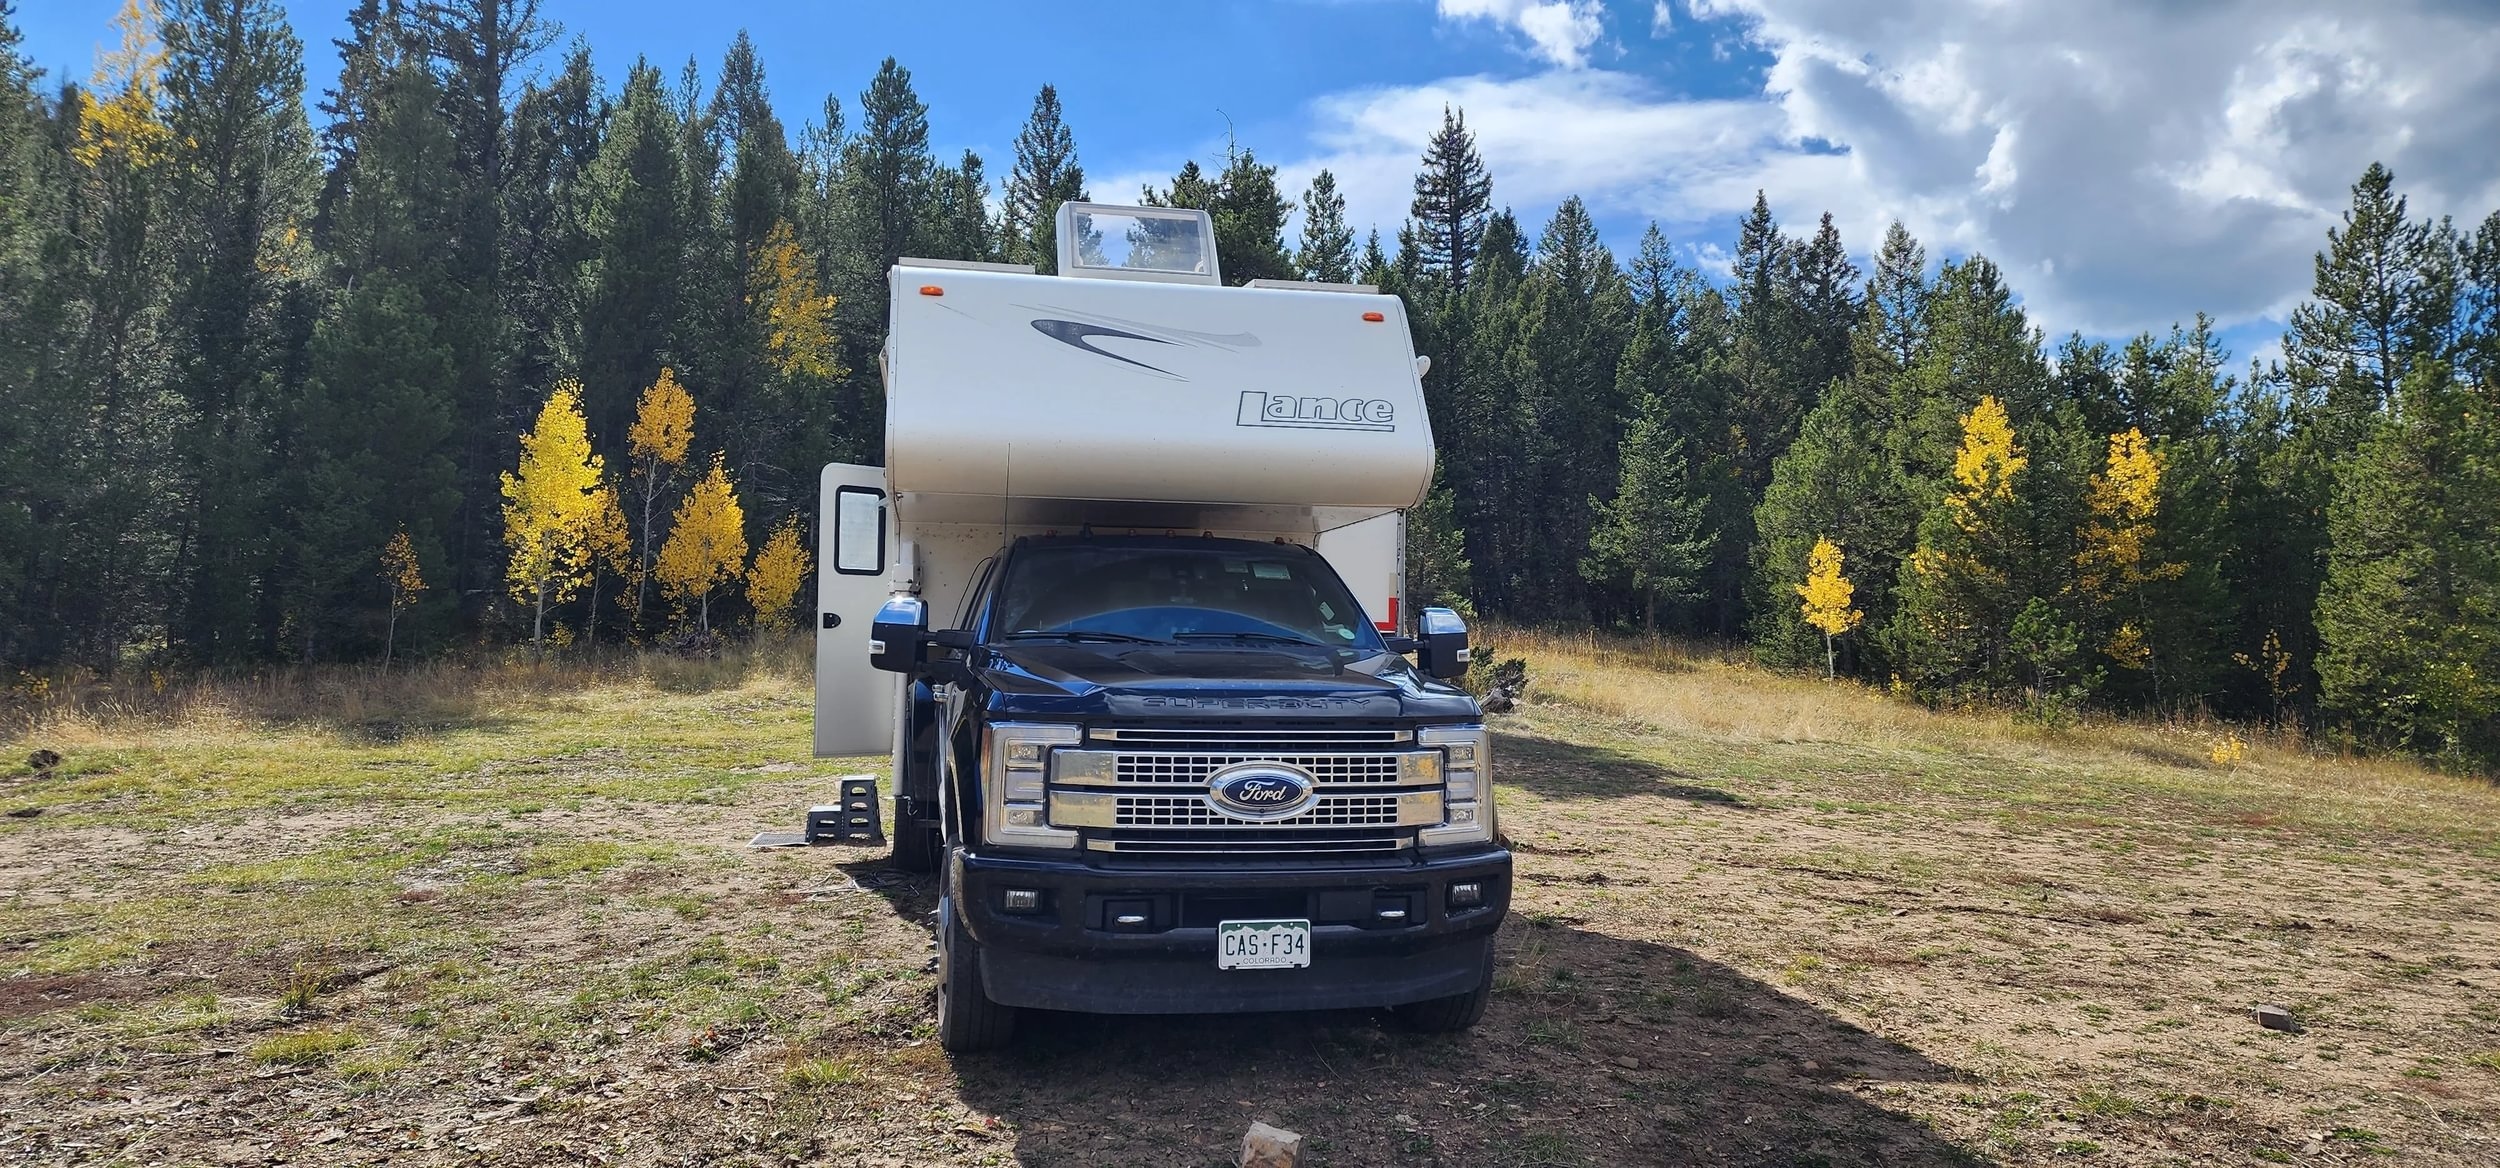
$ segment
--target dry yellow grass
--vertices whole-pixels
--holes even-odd
[[[2097,718],[2066,728],[2044,729],[1997,710],[1932,710],[1858,683],[1770,671],[1731,650],[1585,631],[1572,633],[1495,628],[1481,636],[1480,660],[1518,655],[1530,663],[1531,697],[1693,742],[1846,768],[1911,764],[1905,769],[1946,773],[2012,767],[2026,773],[2066,774],[2246,804],[2251,814],[2321,827],[2389,827],[2459,831],[2488,840],[2500,829],[2500,784],[2442,773],[2403,759],[2362,757],[2319,750],[2296,732],[2275,732],[2206,719]]]

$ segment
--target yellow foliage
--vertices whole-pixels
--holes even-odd
[[[77,111],[79,135],[71,149],[74,158],[85,167],[96,167],[108,157],[123,157],[134,167],[145,167],[160,158],[171,136],[158,111],[161,76],[168,57],[158,32],[164,20],[154,0],[128,0],[114,21],[122,37],[115,50],[100,52],[90,88],[92,93],[110,96],[83,98]]]
[[[2232,767],[2245,760],[2250,752],[2250,743],[2235,732],[2228,733],[2213,743],[2208,752],[2209,759],[2215,766]]]
[[[1793,587],[1802,599],[1802,612],[1805,621],[1828,636],[1842,635],[1858,626],[1864,620],[1864,612],[1850,608],[1855,588],[1842,573],[1842,552],[1830,539],[1820,538],[1810,553],[1806,582]]]
[[[655,473],[660,466],[676,466],[683,461],[693,435],[694,404],[689,394],[675,379],[673,369],[664,367],[656,381],[643,392],[639,399],[636,419],[628,431],[629,449],[636,462],[638,473],[648,476]]]
[[[2085,590],[2104,599],[2125,588],[2182,575],[2184,564],[2145,564],[2146,549],[2154,533],[2163,461],[2139,429],[2111,435],[2106,471],[2091,476],[2087,499],[2089,514],[2082,532],[2083,549],[2076,556]]]
[[[2258,674],[2265,683],[2278,707],[2299,691],[2299,686],[2291,680],[2292,655],[2283,647],[2278,631],[2269,629],[2255,657],[2242,653],[2234,653],[2234,661]]]
[[[749,302],[760,307],[768,359],[783,376],[831,379],[845,375],[839,363],[833,326],[836,297],[822,292],[813,272],[813,266],[787,220],[775,223],[760,248],[750,277]]]
[[[2125,668],[2141,670],[2148,667],[2152,660],[2152,649],[2142,629],[2137,624],[2121,624],[2112,634],[2103,652]]]
[[[595,489],[590,505],[590,519],[585,530],[584,555],[588,562],[630,578],[634,566],[631,543],[626,519],[615,483],[604,477]]]
[[[790,611],[801,584],[811,567],[811,557],[801,541],[798,519],[794,514],[776,527],[766,544],[758,553],[746,579],[747,595],[759,626],[775,629],[788,628]]]
[[[588,540],[604,468],[603,459],[591,451],[586,422],[580,408],[580,385],[568,379],[553,390],[532,431],[522,436],[519,470],[501,475],[508,563],[507,576],[515,600],[541,604],[569,599],[586,580],[589,567]]]
[[[706,475],[695,483],[674,512],[670,533],[659,555],[655,573],[664,591],[681,605],[692,603],[700,605],[700,627],[708,629],[708,603],[714,588],[737,579],[747,555],[743,510],[726,473],[722,456],[716,454]]]
[[[403,526],[388,542],[381,555],[382,572],[392,592],[391,606],[395,609],[407,607],[427,588],[412,541]]]
[[[2017,443],[2006,409],[1992,396],[1985,396],[1962,418],[1963,438],[1956,454],[1953,475],[1957,486],[1946,498],[1957,524],[1967,531],[1974,531],[1977,523],[1972,510],[1979,504],[2009,500],[2013,497],[2012,480],[2029,462]]]

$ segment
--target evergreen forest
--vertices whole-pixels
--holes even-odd
[[[1410,593],[1511,625],[1593,626],[1741,643],[1769,665],[1871,683],[1927,703],[2007,705],[2051,722],[2093,711],[2220,714],[2486,773],[2500,771],[2500,209],[2471,224],[2413,214],[2396,174],[2355,157],[2349,209],[2318,242],[2313,288],[2289,318],[2279,359],[2237,368],[2202,316],[2120,342],[2044,335],[1988,257],[1932,255],[1897,223],[1879,240],[1843,241],[1830,215],[1782,223],[1758,197],[1724,271],[1693,268],[1655,227],[1617,256],[1577,198],[1534,225],[1507,210],[1457,108],[1418,149],[1411,214],[1388,234],[1356,231],[1332,174],[1295,191],[1241,142],[1145,191],[1090,190],[1055,89],[1041,88],[1008,160],[933,152],[929,110],[896,60],[794,128],[776,114],[759,48],[741,35],[714,64],[598,61],[521,0],[355,0],[348,38],[307,47],[272,0],[130,0],[91,78],[44,77],[21,51],[11,3],[0,0],[0,666],[14,683],[290,662],[376,661],[527,644],[541,651],[791,623],[809,584],[817,468],[880,459],[883,273],[899,256],[1052,264],[1055,208],[1085,198],[1207,209],[1227,276],[1374,283],[1408,303],[1441,459],[1438,484],[1410,522]],[[337,87],[306,93],[305,53],[336,53]]]

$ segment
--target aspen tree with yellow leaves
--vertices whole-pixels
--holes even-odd
[[[592,565],[589,549],[605,462],[592,449],[580,405],[580,385],[566,380],[552,392],[531,430],[522,436],[518,469],[501,475],[508,583],[513,598],[531,606],[533,651],[543,656],[548,606],[572,598],[586,582]]]
[[[766,359],[784,377],[829,380],[844,376],[834,330],[835,296],[822,292],[814,273],[814,261],[805,254],[790,223],[781,220],[773,225],[758,252],[747,295],[763,323]]]
[[[396,624],[401,610],[412,605],[428,586],[423,577],[417,554],[406,528],[402,527],[385,546],[380,559],[382,574],[390,593],[384,665],[391,663],[395,646]]]
[[[2075,555],[2080,591],[2100,612],[2106,629],[2100,652],[2122,667],[2153,674],[2157,701],[2159,693],[2155,625],[2157,615],[2146,597],[2146,585],[2183,576],[2184,564],[2155,562],[2151,553],[2162,484],[2163,460],[2138,428],[2110,435],[2105,469],[2091,476],[2086,497],[2087,516],[2080,534],[2081,548]]]
[[[596,646],[599,621],[600,584],[605,575],[614,574],[629,585],[635,575],[634,551],[618,492],[612,477],[604,477],[594,492],[591,520],[586,533],[585,550],[591,572],[590,595],[585,624],[586,638],[591,645]]]
[[[1805,623],[1823,633],[1827,657],[1827,681],[1836,677],[1836,639],[1854,629],[1864,620],[1864,612],[1852,607],[1855,587],[1843,574],[1843,552],[1828,537],[1819,538],[1810,553],[1805,582],[1794,587],[1801,600],[1801,612]]]
[[[669,534],[656,562],[656,575],[665,593],[684,611],[689,605],[695,609],[698,629],[709,632],[709,603],[717,588],[738,581],[748,553],[743,512],[721,455],[715,453],[707,473],[695,483],[675,510]]]
[[[2017,662],[2010,636],[2029,599],[2017,572],[2025,551],[2019,489],[2031,460],[2017,438],[2007,408],[1994,396],[1983,396],[1961,419],[1961,438],[1952,462],[1950,485],[1921,525],[1919,545],[1902,567],[1898,591],[1899,609],[1886,635],[1895,660],[1914,687],[1939,696],[1974,696],[2002,691],[2011,684]]]
[[[160,115],[161,79],[168,57],[160,35],[164,17],[154,0],[127,0],[113,22],[120,38],[117,48],[101,52],[88,91],[79,96],[78,137],[70,152],[81,165],[93,169],[116,157],[133,169],[143,169],[160,160],[172,134]]]
[[[664,367],[655,381],[641,393],[635,419],[628,433],[630,464],[640,511],[631,581],[635,596],[633,607],[634,620],[639,625],[649,588],[656,547],[655,521],[659,513],[660,500],[682,466],[692,438],[695,408],[691,396],[676,379],[673,368]]]
[[[792,606],[812,566],[812,560],[802,539],[799,518],[793,514],[775,528],[746,576],[746,593],[758,628],[777,631],[790,627]]]

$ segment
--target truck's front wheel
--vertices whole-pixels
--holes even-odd
[[[936,1005],[938,1038],[943,1049],[960,1053],[999,1049],[1013,1037],[1016,1009],[992,1002],[983,988],[979,947],[960,921],[951,889],[940,901],[937,927],[939,984]]]

